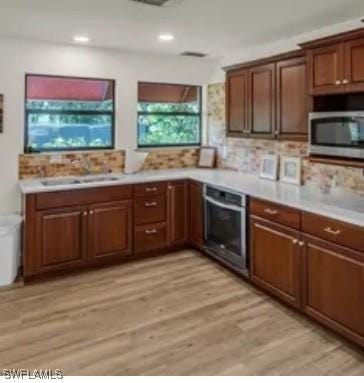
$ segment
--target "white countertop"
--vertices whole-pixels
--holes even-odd
[[[79,184],[48,186],[44,186],[41,179],[19,181],[19,186],[23,194],[27,194],[80,189],[149,182],[183,179],[191,179],[217,186],[254,197],[260,198],[285,205],[305,211],[314,213],[356,225],[364,227],[364,196],[340,190],[330,194],[324,194],[320,189],[306,186],[298,186],[264,180],[256,176],[226,170],[184,169],[167,169],[169,170],[147,171],[131,175],[121,174],[112,174],[108,176],[118,177],[118,181],[96,182],[88,184]],[[65,179],[72,179],[70,176]],[[79,179],[84,177],[74,177]]]

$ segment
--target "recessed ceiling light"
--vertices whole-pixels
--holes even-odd
[[[166,34],[160,34],[158,37],[160,41],[169,42],[169,41],[173,41],[175,39],[174,35],[173,35],[169,33],[164,33]]]
[[[78,35],[73,37],[73,40],[78,43],[87,43],[89,42],[89,38],[86,36],[80,35]]]

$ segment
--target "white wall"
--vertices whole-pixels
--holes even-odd
[[[18,155],[23,152],[24,120],[24,85],[26,73],[52,74],[78,76],[109,78],[116,80],[116,148],[124,148],[136,145],[136,121],[137,81],[154,81],[203,85],[208,83],[216,65],[215,61],[169,56],[159,56],[136,54],[67,45],[40,43],[21,40],[0,38],[0,94],[4,94],[5,98],[4,114],[4,133],[0,135],[0,213],[16,211],[20,210],[20,197],[17,186]]]

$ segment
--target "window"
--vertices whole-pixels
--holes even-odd
[[[139,83],[138,90],[138,147],[185,146],[200,145],[201,139],[201,87],[196,86],[148,83]]]
[[[115,85],[113,80],[92,79],[35,75],[26,75],[25,122],[25,152],[38,152],[68,150],[107,149],[114,148],[114,91]]]

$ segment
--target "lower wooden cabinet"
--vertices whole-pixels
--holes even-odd
[[[89,217],[89,258],[91,262],[95,262],[106,259],[123,257],[132,253],[132,202],[126,201],[124,202],[118,202],[94,205],[90,206],[88,213]]]
[[[188,226],[189,218],[189,211],[188,207],[189,199],[188,181],[183,180],[183,181],[168,182],[167,209],[167,219],[168,241],[168,245],[171,247],[179,246],[188,243],[189,237],[189,230]]]
[[[190,243],[195,247],[202,250],[204,243],[204,218],[203,195],[203,184],[199,182],[194,181],[190,181],[190,214]]]
[[[69,269],[86,264],[87,260],[87,236],[88,216],[87,209],[80,207],[70,207],[72,208],[53,209],[37,212],[35,218],[34,258],[32,261],[32,268],[36,274],[60,270]]]
[[[304,311],[310,316],[341,333],[364,347],[364,254],[312,237],[306,236],[303,254],[303,303]]]
[[[299,232],[282,226],[253,216],[250,220],[250,229],[251,237],[250,241],[251,273],[251,279],[256,284],[294,306],[299,307],[301,300],[301,277],[300,273],[301,251],[299,244]]]

